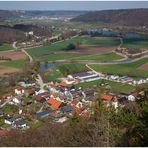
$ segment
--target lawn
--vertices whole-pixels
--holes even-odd
[[[4,51],[11,50],[14,48],[9,44],[3,44],[1,45],[0,46],[0,51]]]
[[[82,56],[82,54],[70,53],[64,53],[64,48],[71,43],[75,43],[79,42],[81,44],[90,45],[94,45],[99,47],[103,47],[118,46],[119,44],[119,39],[115,38],[107,37],[99,37],[95,38],[89,37],[83,37],[77,36],[77,37],[70,39],[66,39],[68,40],[58,42],[54,44],[49,44],[44,46],[33,48],[27,49],[27,52],[34,58],[36,58],[40,60],[45,60],[45,59],[50,61],[59,59],[59,60],[63,59],[67,59],[69,58]],[[58,53],[59,52],[61,53]]]
[[[3,112],[7,114],[10,113],[18,113],[18,107],[14,105],[12,105],[6,104],[8,105],[4,105],[6,106],[2,108]]]
[[[135,62],[124,64],[119,64],[103,65],[99,65],[93,64],[95,65],[90,65],[93,69],[99,72],[108,73],[106,74],[111,74],[126,75],[136,77],[148,77],[148,72],[143,70],[138,69],[141,65],[148,62],[148,58],[144,58],[144,59],[139,60]]]
[[[87,71],[88,69],[84,64],[76,63],[66,63],[68,64],[63,64],[58,66],[59,69],[62,74],[66,76],[68,74],[77,73],[75,72]]]
[[[58,69],[54,68],[52,69],[51,69],[46,73],[45,74],[46,78],[48,82],[53,81],[55,81],[59,78],[63,76],[63,75]]]
[[[25,63],[25,61],[23,60],[13,60],[11,61],[1,62],[0,65],[7,66],[7,67],[11,67],[20,69],[24,67]]]
[[[103,81],[108,84],[110,87],[111,85],[111,89],[112,91],[117,93],[122,92],[128,92],[132,90],[133,88],[134,90],[134,87],[128,84],[124,84],[117,82],[106,80]],[[76,85],[76,87],[80,87],[85,88],[96,86],[100,86],[100,82],[101,84],[102,80],[96,80],[94,81],[81,83]]]
[[[148,48],[148,39],[123,39],[123,47],[126,48]]]
[[[100,54],[88,55],[76,58],[74,58],[72,59],[79,60],[95,60],[103,62],[107,62],[121,59],[124,58],[122,56],[118,55],[117,54],[112,52],[113,53]]]

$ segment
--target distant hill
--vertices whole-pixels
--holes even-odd
[[[11,11],[7,10],[0,10],[0,17],[4,19],[16,18],[20,18],[25,17],[23,18],[34,17],[43,17],[41,16],[46,17],[75,17],[86,13],[87,12],[89,11],[63,11],[65,10],[58,11],[54,10],[56,11],[30,11],[16,10],[18,11],[14,10]]]
[[[111,24],[115,25],[126,26],[148,26],[148,9],[123,9],[121,10],[109,10],[97,11],[89,12],[83,15],[81,15],[72,19],[71,21],[77,21],[91,23],[99,23],[97,22]]]

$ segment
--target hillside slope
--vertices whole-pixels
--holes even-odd
[[[83,15],[81,15],[72,19],[71,21],[78,21],[83,22],[98,23],[96,22],[111,24],[125,26],[147,26],[148,24],[148,9],[123,9],[121,10],[109,10],[97,11],[89,12]]]

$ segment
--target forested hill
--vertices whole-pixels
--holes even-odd
[[[148,9],[123,9],[119,10],[110,10],[96,11],[92,11],[87,13],[83,15],[81,15],[72,19],[71,21],[78,21],[83,22],[98,23],[96,22],[111,24],[123,26],[147,26],[148,24]]]
[[[0,17],[4,19],[16,18],[20,18],[24,17],[22,18],[37,17],[67,17],[65,16],[71,17],[75,17],[86,13],[87,12],[89,11],[68,11],[70,10],[64,11],[66,10],[56,11],[57,10],[53,11],[38,11],[36,10],[32,11],[16,10],[0,10]]]

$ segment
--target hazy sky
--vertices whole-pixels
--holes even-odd
[[[135,8],[148,8],[148,1],[111,1],[0,1],[0,9],[7,10],[99,10],[114,9],[118,9]]]

